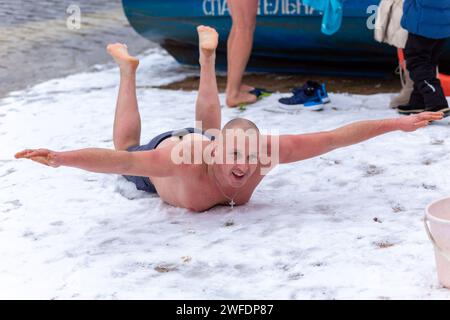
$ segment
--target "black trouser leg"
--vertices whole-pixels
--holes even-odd
[[[424,99],[418,88],[416,84],[414,84],[414,88],[412,93],[411,94],[410,99],[408,105],[412,107],[414,107],[418,109],[424,108],[425,104]]]
[[[447,39],[440,39],[442,40],[437,40],[437,42],[434,48],[433,49],[432,56],[432,60],[436,70],[438,69],[439,63],[440,58],[444,52]],[[445,103],[440,107],[443,107],[448,106],[448,102],[445,97],[445,94],[443,90],[442,85],[439,79],[436,79],[439,81],[439,85],[438,90],[439,90],[442,97],[444,97]]]
[[[443,39],[439,40],[436,40],[437,42],[434,48],[433,49],[432,56],[432,60],[433,64],[437,67],[439,64],[439,60],[443,53],[445,49],[445,44],[446,46],[447,39]]]
[[[441,84],[436,74],[436,68],[440,57],[443,51],[445,40],[439,40],[431,39],[409,33],[408,40],[405,49],[405,54],[407,62],[407,67],[410,73],[411,78],[414,82],[415,86],[415,91],[416,101],[418,101],[417,97],[420,93],[423,99],[425,108],[429,110],[448,106]]]

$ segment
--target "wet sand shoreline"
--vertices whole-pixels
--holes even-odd
[[[324,76],[294,75],[270,74],[249,74],[244,76],[244,83],[257,87],[262,87],[277,92],[289,92],[294,87],[300,86],[308,80],[313,80],[321,83],[325,83],[329,92],[340,93],[363,94],[392,93],[399,92],[401,88],[400,80],[396,76],[388,79],[348,77]],[[164,89],[190,91],[198,90],[199,76],[193,76],[177,82],[172,83],[168,85],[158,87]],[[218,75],[217,79],[220,92],[225,92],[226,82],[226,76],[222,75]]]

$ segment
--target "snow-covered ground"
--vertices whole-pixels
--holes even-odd
[[[422,219],[424,208],[429,202],[449,194],[450,134],[449,119],[411,134],[397,132],[311,160],[280,167],[262,183],[249,204],[234,209],[219,207],[199,215],[164,204],[155,196],[136,191],[133,185],[118,176],[95,174],[69,168],[52,169],[27,161],[13,159],[13,153],[25,148],[43,147],[56,150],[66,150],[92,146],[112,148],[111,134],[118,79],[117,69],[102,66],[98,71],[49,81],[22,92],[15,92],[0,102],[0,298],[94,298],[98,299],[131,298],[181,299],[212,298],[335,299],[450,298],[450,291],[440,287],[436,279],[433,250],[423,229]],[[332,103],[324,112],[279,113],[275,107],[279,93],[243,111],[223,109],[224,122],[236,116],[248,117],[263,129],[278,130],[282,133],[298,133],[329,129],[360,119],[396,117],[396,113],[387,107],[390,95],[361,96],[331,93]],[[143,123],[143,139],[146,140],[163,131],[192,125],[196,92],[168,91],[151,87],[179,79],[195,71],[181,67],[161,50],[148,51],[140,66],[138,95]]]

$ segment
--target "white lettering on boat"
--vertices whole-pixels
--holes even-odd
[[[227,3],[227,0],[203,0],[203,11],[205,15],[210,16],[222,16],[226,14],[224,13],[230,14]]]
[[[367,7],[366,13],[370,16],[367,18],[366,25],[369,30],[373,30],[375,29],[377,13],[378,13],[378,5],[371,5]]]
[[[277,15],[314,15],[314,10],[313,8],[303,4],[301,0],[259,0],[258,15],[266,16]],[[220,16],[229,15],[230,13],[227,3],[227,0],[203,0],[203,4],[202,6],[204,15],[209,16]]]

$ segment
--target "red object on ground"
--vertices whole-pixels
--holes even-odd
[[[450,75],[440,74],[439,77],[440,80],[445,94],[448,98],[450,95]]]
[[[439,76],[440,81],[445,94],[447,97],[450,96],[450,75],[448,75],[440,73]],[[405,60],[404,53],[403,49],[398,49],[398,56],[399,62],[402,68],[405,68],[406,66],[404,62]]]

